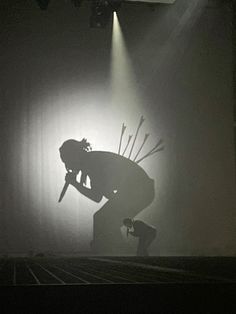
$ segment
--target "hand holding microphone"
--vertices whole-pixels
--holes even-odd
[[[72,186],[75,182],[76,184],[76,179],[77,173],[72,171],[72,170],[67,169],[68,172],[67,173],[65,177],[65,183],[64,185],[58,201],[58,202],[62,202],[61,201],[63,198],[70,184],[72,184]]]
[[[74,172],[70,170],[70,171],[67,172],[65,176],[65,179],[66,183],[72,184],[73,185],[77,182],[76,179],[77,173]]]

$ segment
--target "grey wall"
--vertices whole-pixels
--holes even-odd
[[[152,254],[173,255],[235,255],[235,183],[233,121],[231,24],[230,2],[199,1],[195,3],[184,0],[178,0],[173,6],[159,5],[154,12],[142,4],[124,4],[118,14],[136,80],[137,89],[142,97],[143,107],[137,107],[133,114],[135,122],[142,113],[147,119],[147,130],[155,138],[162,137],[165,142],[165,151],[141,165],[156,182],[156,199],[150,208],[141,213],[138,217],[156,226],[159,235],[152,247]],[[0,5],[1,13],[1,79],[0,83],[1,119],[1,178],[0,251],[54,250],[59,251],[88,250],[92,230],[92,215],[99,207],[82,200],[71,191],[64,210],[57,205],[58,194],[63,184],[61,161],[48,154],[47,138],[44,123],[55,126],[52,131],[61,135],[55,140],[59,143],[63,140],[63,118],[69,111],[73,116],[74,104],[70,97],[77,89],[81,93],[76,95],[77,109],[81,114],[75,134],[83,135],[83,124],[92,134],[94,125],[85,119],[87,107],[90,115],[99,107],[101,122],[106,113],[120,111],[122,116],[111,125],[101,125],[101,132],[108,133],[113,128],[118,140],[119,129],[125,115],[132,122],[129,104],[120,104],[120,108],[109,108],[111,74],[110,70],[111,26],[104,30],[89,29],[89,6],[87,2],[77,10],[66,1],[52,1],[47,11],[40,11],[33,1],[2,1]],[[51,165],[60,172],[55,183]],[[105,140],[95,147],[106,150]],[[79,207],[69,211],[74,202],[80,202]],[[117,147],[108,141],[109,149],[115,151]],[[53,120],[52,112],[58,113],[58,120]],[[36,157],[42,162],[33,163]]]

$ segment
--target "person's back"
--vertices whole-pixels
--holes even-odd
[[[86,160],[84,164],[84,169],[87,173],[94,186],[100,187],[106,194],[106,190],[117,190],[118,194],[121,191],[127,191],[127,188],[134,189],[139,186],[144,185],[151,180],[144,170],[137,164],[131,160],[123,156],[114,153],[103,151],[92,151],[87,153]]]
[[[137,249],[137,256],[148,256],[148,248],[155,238],[156,236],[156,228],[140,220],[133,220],[130,218],[126,218],[123,220],[123,224],[127,227],[127,237],[129,233],[130,234],[135,237],[139,237],[139,241]],[[131,232],[130,229],[134,229]]]
[[[133,232],[133,236],[140,237],[144,237],[148,235],[156,230],[153,226],[147,224],[142,221],[138,220],[134,220],[133,223],[133,227],[134,231]]]
[[[64,162],[67,173],[65,177],[65,186],[72,185],[82,194],[86,197],[96,202],[100,202],[104,195],[108,200],[93,216],[93,234],[92,249],[97,252],[111,253],[114,247],[114,251],[121,247],[123,242],[120,230],[122,218],[125,214],[133,217],[150,205],[154,198],[155,193],[154,186],[154,180],[149,178],[145,171],[135,162],[123,156],[111,152],[103,151],[91,151],[91,147],[87,140],[78,141],[71,139],[63,143],[59,150],[61,159]],[[88,175],[90,182],[90,187],[86,187],[86,179]],[[81,171],[81,175],[77,182],[77,176]]]

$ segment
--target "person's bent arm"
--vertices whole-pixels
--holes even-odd
[[[89,189],[83,186],[84,185],[76,181],[76,175],[71,173],[67,173],[65,178],[66,182],[70,183],[73,186],[82,194],[88,198],[96,202],[100,202],[102,198],[102,194],[97,191],[94,189]]]
[[[85,187],[81,184],[76,181],[72,185],[82,194],[92,200],[96,202],[100,202],[102,198],[102,195],[100,193],[93,191],[95,190],[89,189]]]

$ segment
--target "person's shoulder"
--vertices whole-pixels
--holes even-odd
[[[117,153],[109,151],[92,150],[88,152],[90,155],[105,156],[115,159],[131,164],[135,165],[135,167],[140,168],[141,168],[137,163],[126,157]]]
[[[129,159],[124,156],[118,154],[113,152],[107,151],[95,151],[95,150],[89,152],[90,157],[93,158],[104,160],[105,160],[108,162],[114,161],[118,164],[123,164],[121,165],[126,166],[127,170],[129,168],[133,168],[134,166],[138,168],[140,168],[140,166],[136,164],[136,163]]]
[[[103,151],[93,150],[89,152],[90,155],[105,156],[112,156],[121,157],[121,156],[115,153],[107,151]]]
[[[140,225],[146,224],[142,221],[140,220],[139,220],[134,220],[133,225],[137,225],[135,226]]]

